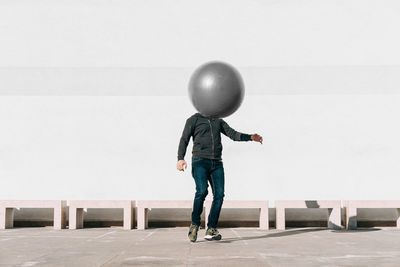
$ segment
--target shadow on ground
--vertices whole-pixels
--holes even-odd
[[[330,232],[339,233],[349,233],[366,232],[370,232],[379,231],[383,229],[377,228],[356,228],[358,229],[351,230],[347,229],[346,231],[346,229],[338,230],[333,230]]]
[[[272,238],[288,236],[301,234],[320,231],[325,231],[328,229],[324,228],[313,228],[311,229],[306,229],[286,230],[281,232],[273,233],[266,234],[258,236],[242,237],[227,238],[223,238],[219,243],[230,243],[238,241],[250,240],[254,240],[268,238]],[[382,229],[376,228],[363,228],[365,229],[349,230],[330,230],[331,232],[338,233],[348,233],[367,232],[378,231]],[[200,240],[196,242],[210,242],[205,240],[204,240]]]
[[[312,229],[306,229],[290,230],[286,230],[281,232],[265,234],[263,235],[257,236],[243,237],[225,238],[222,240],[218,242],[220,243],[230,243],[238,241],[249,240],[254,240],[258,239],[271,238],[287,236],[295,235],[304,233],[320,231],[326,230],[326,228],[314,228]],[[201,241],[197,241],[200,242],[208,242],[210,241],[203,240]]]

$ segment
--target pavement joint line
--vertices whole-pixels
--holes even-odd
[[[192,247],[194,244],[194,242],[190,242],[189,240],[188,252],[187,250],[186,258],[184,260],[184,265],[187,266],[192,266],[193,264],[193,260],[191,256],[192,252]]]
[[[221,256],[212,255],[210,256],[197,256],[194,258],[199,259],[209,259],[216,260],[233,259],[256,259],[256,256],[234,256],[236,255],[229,256],[231,255]]]
[[[236,236],[237,237],[246,245],[248,245],[248,242],[241,237],[237,231],[236,231],[232,228],[230,229]]]
[[[28,267],[37,265],[39,262],[33,261],[27,261],[23,263],[17,266],[25,267]]]
[[[110,264],[113,260],[119,257],[124,254],[125,254],[126,251],[124,250],[122,251],[121,252],[116,254],[117,255],[114,255],[109,259],[105,261],[105,262],[100,265],[100,267],[105,266],[107,265],[105,264]]]
[[[262,262],[262,266],[268,267],[272,267],[272,265],[270,265],[270,264],[266,262],[267,258],[265,254],[260,252],[257,253],[259,260],[260,258]]]
[[[382,258],[393,257],[397,257],[394,255],[373,255],[351,254],[345,254],[347,255],[339,256],[327,256],[319,257],[319,259],[323,260],[338,259],[342,259],[359,258]]]
[[[0,234],[3,233],[10,233],[22,231],[24,229],[3,229],[3,231],[0,230]]]
[[[154,230],[153,232],[151,232],[143,238],[139,240],[142,241],[143,241],[155,233],[158,229]]]
[[[33,238],[62,238],[83,239],[87,239],[87,237],[73,236],[66,236],[56,235],[50,236],[34,235],[30,236],[26,235],[20,235],[18,236],[2,236],[7,238],[11,238],[10,237],[17,239],[15,238],[28,238],[26,237]]]
[[[115,233],[117,231],[113,231],[106,233],[95,237],[92,239],[97,239],[107,236],[107,235]]]
[[[51,249],[50,248],[51,252],[47,252],[38,256],[36,256],[32,258],[27,259],[27,261],[22,262],[24,263],[20,263],[16,266],[28,266],[23,264],[26,264],[28,262],[35,262],[35,266],[37,264],[44,263],[40,260],[43,258],[54,253],[56,251],[61,250],[59,249]],[[27,265],[30,266],[34,266],[32,265]]]
[[[119,253],[113,256],[100,265],[101,266],[105,266],[112,263],[113,260],[116,259],[122,255],[126,253],[126,250],[124,250]],[[156,229],[152,232],[151,232],[144,237],[138,241],[134,242],[129,248],[131,248],[137,245],[142,241],[143,241],[152,235],[160,229]]]

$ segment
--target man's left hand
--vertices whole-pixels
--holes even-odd
[[[262,136],[261,136],[257,134],[253,134],[252,136],[251,134],[251,140],[254,141],[258,142],[262,144],[263,140]]]

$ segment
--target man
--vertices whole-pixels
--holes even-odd
[[[196,191],[193,205],[192,218],[192,222],[190,226],[188,236],[191,242],[197,241],[197,236],[200,224],[200,217],[203,210],[203,204],[208,192],[208,184],[209,182],[213,193],[213,199],[208,221],[205,240],[221,240],[222,235],[216,230],[224,196],[224,170],[221,156],[222,152],[221,133],[236,141],[254,141],[262,143],[263,139],[260,135],[256,134],[251,135],[238,132],[231,128],[223,119],[206,117],[197,112],[186,120],[185,126],[179,143],[177,169],[182,172],[188,166],[184,159],[187,147],[191,137],[193,137],[192,164],[192,175],[195,181],[196,187]]]

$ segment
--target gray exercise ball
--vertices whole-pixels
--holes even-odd
[[[190,79],[188,88],[189,90],[189,96],[194,107],[204,116],[214,118],[221,118],[226,117],[234,113],[240,106],[243,100],[245,91],[244,88],[244,84],[240,73],[232,66],[226,63],[213,61],[213,62],[206,63],[197,68]]]

